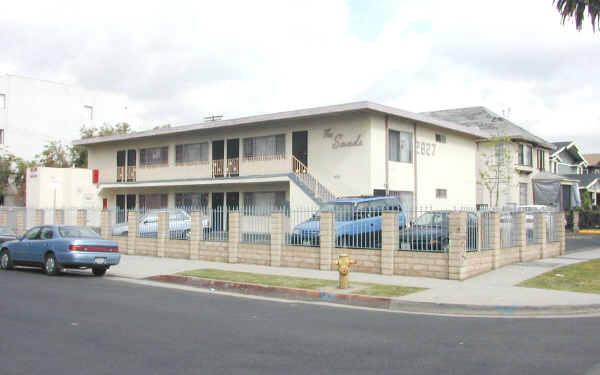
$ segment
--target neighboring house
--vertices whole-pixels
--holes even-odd
[[[192,207],[271,207],[288,205],[292,208],[311,206],[342,196],[377,195],[391,194],[399,197],[408,213],[418,206],[443,208],[475,205],[477,142],[486,136],[479,130],[431,117],[369,102],[353,103],[202,123],[134,133],[73,141],[75,145],[85,146],[89,151],[88,167],[99,171],[98,191],[104,207],[114,209]]]
[[[587,169],[587,173],[595,174],[599,174],[600,176],[600,153],[595,153],[597,154],[587,154],[583,155],[584,157],[588,163]]]
[[[65,137],[72,137],[83,126],[89,127],[100,126],[105,123],[112,124],[120,122],[131,122],[132,118],[127,109],[127,99],[123,96],[104,92],[87,90],[77,86],[13,75],[0,75],[0,141],[7,145],[10,152],[26,159],[32,159],[36,153],[40,153],[47,142]]]
[[[518,205],[541,204],[550,204],[564,208],[569,208],[572,204],[570,197],[576,181],[549,173],[550,169],[549,157],[555,146],[541,138],[484,107],[470,107],[428,112],[422,114],[463,125],[472,129],[477,129],[489,139],[478,141],[477,174],[478,178],[477,199],[478,206],[500,207]],[[543,196],[539,193],[534,195],[534,184],[554,185],[553,190],[559,195]],[[503,174],[499,177],[494,173],[498,165],[503,166]],[[493,190],[487,187],[490,181],[500,181]]]
[[[550,171],[555,174],[562,175],[572,175],[583,174],[587,168],[588,164],[584,156],[582,155],[580,150],[572,140],[568,142],[552,142],[557,147],[550,156]]]
[[[26,182],[26,200],[28,208],[45,209],[75,209],[100,208],[101,205],[97,198],[97,187],[93,183],[92,170],[79,168],[62,168],[35,167],[27,169]]]
[[[583,197],[583,193],[587,191],[591,193],[592,202],[592,206],[597,206],[600,202],[600,174],[587,173],[585,174],[575,174],[567,175],[565,176],[578,181],[580,196]]]

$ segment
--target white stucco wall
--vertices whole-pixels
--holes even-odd
[[[92,171],[88,169],[58,168],[51,168],[39,167],[34,169],[30,168],[27,171],[26,194],[26,201],[27,207],[44,209],[57,207],[58,209],[71,208],[101,208],[101,202],[97,197],[97,186],[92,183]],[[56,189],[56,207],[54,200],[54,193]]]

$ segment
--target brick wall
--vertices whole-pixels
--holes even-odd
[[[396,251],[394,257],[394,275],[411,276],[417,276],[448,279],[449,275],[449,262],[447,253],[432,253],[424,252],[402,251]]]
[[[464,263],[465,271],[465,278],[469,278],[479,274],[487,272],[493,269],[493,257],[494,255],[492,251],[478,251],[476,252],[466,252],[466,258]],[[518,257],[518,250],[517,255]]]
[[[319,269],[320,261],[320,247],[288,246],[283,246],[282,251],[282,266],[285,267],[303,268],[314,269]]]
[[[351,258],[356,260],[358,262],[350,268],[353,272],[359,272],[381,274],[381,251],[379,250],[356,249],[336,248],[333,253],[333,257],[331,267],[332,270],[337,270],[337,266],[334,262],[340,254],[348,254]]]
[[[213,242],[201,241],[198,250],[198,258],[201,260],[216,262],[227,262],[228,256],[228,242]]]
[[[135,242],[135,255],[156,256],[158,248],[158,243],[157,239],[153,238],[137,238]]]
[[[190,250],[189,241],[185,240],[167,240],[165,250],[166,248],[165,256],[171,258],[190,259]]]
[[[262,245],[256,244],[240,243],[238,249],[238,263],[252,264],[263,265],[270,265],[270,245]]]

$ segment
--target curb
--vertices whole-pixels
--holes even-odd
[[[582,229],[577,232],[580,234],[600,234],[600,229]]]
[[[177,284],[242,294],[313,302],[322,302],[371,308],[393,311],[420,314],[455,315],[497,317],[546,317],[569,316],[596,315],[600,314],[600,304],[584,305],[515,306],[509,305],[500,305],[494,306],[405,301],[395,298],[381,297],[343,293],[336,293],[249,283],[226,281],[186,276],[170,275],[159,275],[146,278],[146,280]]]

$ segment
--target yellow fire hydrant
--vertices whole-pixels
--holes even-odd
[[[339,277],[339,289],[344,289],[348,288],[349,280],[349,275],[350,269],[352,265],[357,263],[356,260],[350,258],[349,254],[340,254],[335,262],[338,267]]]

